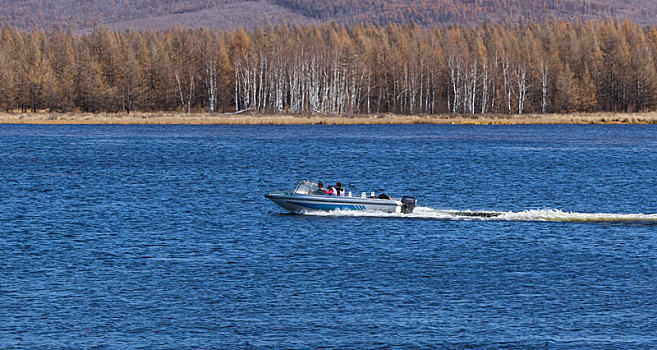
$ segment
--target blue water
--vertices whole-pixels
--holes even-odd
[[[0,125],[0,349],[98,348],[103,349],[162,348],[268,348],[281,349],[356,348],[541,348],[647,349],[657,347],[657,126],[32,126]],[[420,208],[412,215],[368,213],[288,214],[262,196],[269,191],[291,190],[298,179],[342,181],[348,191],[418,195]],[[454,211],[492,211],[502,214],[497,219],[453,216]]]

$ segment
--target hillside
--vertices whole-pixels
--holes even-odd
[[[259,0],[255,1],[239,0],[146,0],[142,1],[126,0],[91,0],[82,2],[77,0],[44,1],[0,0],[0,22],[13,28],[27,30],[37,28],[67,27],[77,32],[84,32],[98,24],[121,30],[164,29],[180,25],[193,28],[204,27],[210,28],[233,29],[240,27],[250,28],[288,23],[338,22],[343,23],[416,23],[429,26],[439,24],[474,24],[486,22],[514,23],[531,21],[556,20],[578,21],[613,17],[624,18],[640,24],[657,24],[657,2],[646,0],[537,0],[529,2],[522,0],[326,0]]]
[[[290,24],[316,24],[320,21],[294,12],[280,5],[263,0],[255,1],[233,1],[202,10],[153,16],[143,18],[122,20],[107,24],[110,29],[122,31],[127,30],[162,30],[180,25],[185,28],[206,28],[232,30],[239,28],[251,28]]]

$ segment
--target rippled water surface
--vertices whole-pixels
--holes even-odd
[[[69,348],[505,348],[565,348],[640,349],[657,346],[657,126],[28,126],[0,125],[0,349]],[[291,190],[298,179],[342,181],[348,191],[418,195],[420,208],[412,215],[349,212],[289,214],[262,196],[269,191]],[[501,214],[492,219],[461,214],[481,211]]]

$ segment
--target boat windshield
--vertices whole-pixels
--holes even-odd
[[[314,191],[317,186],[318,185],[314,183],[309,181],[300,181],[297,185],[293,193],[294,194],[306,194],[306,195],[310,194],[314,194]]]

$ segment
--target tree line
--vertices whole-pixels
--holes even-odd
[[[427,28],[412,25],[362,26],[329,25],[280,27],[250,31],[222,31],[173,29],[161,32],[116,32],[100,28],[87,35],[76,35],[63,30],[25,32],[6,28],[0,31],[0,108],[6,111],[97,112],[129,112],[136,111],[225,112],[355,114],[393,113],[408,114],[437,114],[452,113],[475,114],[500,113],[509,114],[593,111],[637,111],[654,110],[657,104],[657,63],[654,58],[657,51],[657,28],[617,21],[583,23],[560,23]]]

